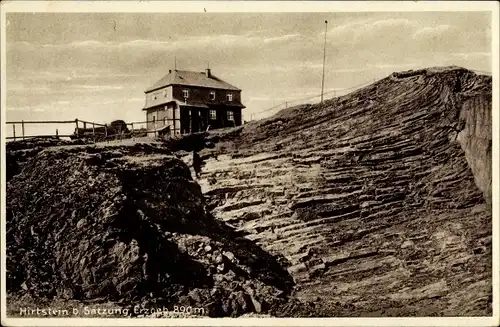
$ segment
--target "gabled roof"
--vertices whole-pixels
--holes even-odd
[[[194,86],[212,88],[216,89],[235,90],[241,90],[236,87],[218,78],[212,74],[208,78],[205,72],[199,72],[176,70],[172,70],[171,72],[162,78],[158,81],[152,86],[148,88],[145,92],[146,93],[165,87],[169,85],[179,85]]]

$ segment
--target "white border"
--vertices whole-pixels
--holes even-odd
[[[4,27],[6,23],[4,6],[0,3],[0,47],[1,55],[0,60],[1,66],[0,71],[1,75],[0,84],[0,100],[1,100],[0,115],[0,169],[0,237],[1,268],[0,275],[0,305],[1,325],[7,325],[6,316],[5,311],[6,313],[6,278],[2,278],[6,275],[6,258],[6,232],[5,228],[6,222],[4,211],[6,198],[5,193],[6,188],[5,151],[5,139],[6,103],[6,53],[5,49],[6,39],[6,30]]]
[[[23,1],[3,0],[2,5],[2,11],[17,12],[139,12],[190,12],[194,13],[213,12],[357,12],[427,11],[493,11],[498,10],[498,3],[494,1],[186,1],[81,1]]]
[[[458,327],[481,326],[498,326],[493,317],[478,317],[472,318],[468,317],[434,318],[430,317],[414,318],[379,318],[374,318],[207,318],[189,319],[177,318],[173,319],[137,318],[109,318],[105,319],[97,318],[41,318],[37,319],[23,318],[11,318],[3,320],[3,322],[8,322],[8,326],[64,326],[64,322],[69,323],[73,326],[344,326],[348,327],[361,326],[385,326],[389,327],[396,326],[421,326],[425,327],[432,326],[451,326]]]
[[[500,293],[499,276],[500,269],[499,262],[500,251],[499,228],[499,170],[498,159],[500,147],[499,140],[499,83],[498,79],[499,67],[499,3],[495,1],[376,1],[372,2],[358,1],[305,1],[301,2],[289,1],[191,1],[187,2],[175,1],[166,2],[154,1],[150,2],[114,1],[99,2],[81,1],[1,1],[0,5],[1,17],[1,111],[0,116],[2,125],[5,121],[6,93],[6,34],[5,30],[6,12],[189,12],[197,13],[205,12],[357,12],[424,11],[488,11],[492,13],[492,46],[493,106],[492,115],[493,123],[492,130],[493,136],[492,151],[493,159],[492,179],[493,233],[492,251],[493,259],[493,317],[411,318],[237,318],[161,319],[132,319],[68,318],[6,318],[6,278],[1,278],[1,324],[7,326],[50,326],[70,324],[76,326],[231,326],[235,325],[244,326],[268,325],[277,326],[369,326],[373,325],[400,326],[500,326],[499,297]],[[0,184],[1,226],[1,249],[2,257],[1,276],[5,276],[5,206],[5,182]],[[5,134],[3,124],[0,128],[1,155],[5,153]],[[1,160],[1,181],[5,181],[5,160]]]
[[[500,182],[499,177],[499,170],[500,166],[498,161],[500,152],[499,135],[500,130],[499,121],[500,123],[499,92],[500,88],[499,81],[499,75],[500,69],[499,65],[500,55],[500,48],[499,35],[500,27],[499,23],[500,7],[498,2],[496,2],[496,8],[492,12],[492,78],[492,98],[493,102],[492,113],[492,254],[493,258],[492,263],[493,313],[493,317],[496,317],[497,326],[500,326],[500,268],[499,264],[500,256],[500,223],[499,219],[500,211],[499,202],[500,198],[499,189]]]

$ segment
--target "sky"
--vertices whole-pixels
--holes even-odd
[[[345,13],[6,13],[6,85],[7,121],[48,119],[71,120],[76,118],[103,123],[116,119],[131,121],[145,120],[144,103],[144,91],[174,68],[174,57],[180,70],[203,71],[209,64],[214,75],[242,89],[242,101],[245,106],[244,119],[250,119],[252,115],[284,102],[320,94],[322,73],[325,20],[328,21],[326,48],[325,91],[340,90],[387,76],[393,72],[435,66],[457,65],[467,68],[491,72],[491,17],[489,12],[390,12],[382,13],[355,12]],[[274,112],[267,111],[252,117],[263,117]]]

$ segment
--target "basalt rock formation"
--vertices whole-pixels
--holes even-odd
[[[216,143],[215,148],[202,150],[201,154],[205,162],[200,183],[215,216],[233,226],[271,253],[285,256],[291,265],[287,268],[297,284],[295,294],[299,299],[315,301],[323,306],[317,312],[339,316],[429,316],[491,315],[492,274],[491,263],[492,218],[491,213],[491,76],[478,75],[459,66],[395,73],[353,93],[325,101],[323,105],[303,105],[285,110],[266,120],[252,122],[231,131],[213,131],[206,135],[206,141]]]
[[[492,315],[491,218],[491,76],[479,75],[457,66],[396,73],[350,94],[315,105],[306,104],[284,110],[270,118],[228,130],[211,131],[179,139],[144,144],[129,140],[112,144],[52,147],[26,157],[13,173],[7,187],[7,284],[9,292],[48,298],[120,300],[129,303],[181,304],[205,307],[211,316],[235,316],[253,312],[282,316],[485,316]],[[188,168],[169,151],[189,162],[192,155],[185,151],[198,151],[203,161],[201,178],[193,182]]]
[[[7,184],[7,287],[10,294],[29,294],[32,298],[107,301],[119,301],[121,305],[141,303],[158,306],[181,305],[204,309],[205,314],[211,316],[235,316],[250,312],[265,313],[272,307],[284,302],[293,285],[293,280],[275,257],[270,255],[207,212],[200,186],[192,180],[188,167],[163,146],[152,142],[145,144],[128,141],[129,143],[50,147],[36,154]]]

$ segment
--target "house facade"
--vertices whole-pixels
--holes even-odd
[[[238,126],[242,124],[242,111],[245,107],[241,104],[241,90],[213,75],[209,68],[204,72],[199,72],[175,70],[169,70],[168,74],[145,91],[146,101],[143,109],[146,113],[148,134],[168,135],[172,136],[199,132],[218,128]]]

